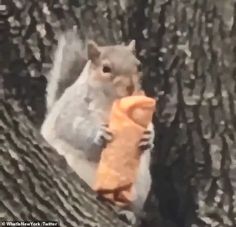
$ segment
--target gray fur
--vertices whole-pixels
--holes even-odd
[[[67,48],[67,39],[63,35],[59,42],[58,48],[64,51],[57,50],[60,56],[55,56],[55,61],[51,73],[51,77],[48,86],[48,93],[47,97],[48,103],[48,114],[41,128],[41,132],[45,139],[56,149],[59,154],[64,155],[68,163],[72,168],[86,183],[92,187],[95,179],[97,165],[101,155],[102,145],[97,138],[103,136],[101,132],[101,128],[103,124],[108,122],[108,118],[112,104],[115,98],[114,92],[111,88],[107,88],[105,84],[94,82],[90,74],[90,68],[91,62],[88,61],[83,70],[79,66],[74,63],[79,62],[79,54],[74,52],[74,54],[69,53],[71,47],[75,50],[80,50],[75,48],[80,41],[73,40]],[[136,213],[141,210],[148,194],[151,184],[151,178],[149,169],[150,161],[150,150],[146,150],[141,157],[141,163],[138,172],[138,176],[134,187],[135,199],[133,205],[133,209]],[[119,65],[120,59],[113,55],[111,62]],[[151,135],[147,143],[153,144],[153,138]],[[154,132],[150,125],[148,129]],[[58,66],[58,62],[62,64]],[[78,74],[82,71],[81,75]],[[73,69],[78,66],[75,70]]]
[[[51,70],[48,75],[47,96],[47,107],[48,113],[54,104],[61,96],[64,92],[66,88],[70,86],[75,82],[82,71],[87,61],[85,43],[79,38],[77,33],[73,31],[70,31],[64,34],[59,37],[58,46],[55,52],[54,57],[53,65]]]
[[[127,46],[117,45],[115,46],[111,46],[103,47],[102,50],[101,59],[108,59],[112,66],[113,72],[116,75],[121,75],[128,76],[135,72],[131,71],[139,64],[139,62],[136,57],[135,57]]]

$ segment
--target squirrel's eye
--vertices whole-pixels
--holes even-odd
[[[103,65],[103,72],[106,73],[111,73],[111,68],[110,67],[105,65],[104,67]]]

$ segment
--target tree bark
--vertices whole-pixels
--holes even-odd
[[[23,114],[18,105],[10,105],[0,100],[0,189],[0,221],[37,221],[58,221],[61,226],[69,227],[70,226],[102,226],[106,227],[117,226],[123,227],[128,226],[118,218],[116,211],[112,206],[98,201],[96,194],[68,167],[64,158],[46,144],[37,131],[31,124]]]
[[[158,106],[158,115],[155,119],[157,136],[156,141],[156,154],[153,161],[153,188],[154,194],[159,200],[160,211],[163,216],[171,220],[179,226],[236,226],[236,206],[235,197],[236,189],[235,138],[235,26],[232,1],[212,1],[166,1],[161,7],[160,11],[156,10],[151,17],[153,22],[149,42],[154,42],[145,60],[148,72],[144,84],[147,91],[153,95],[158,94],[159,99]]]
[[[76,1],[70,0],[37,1],[17,0],[1,0],[6,8],[1,17],[7,18],[0,26],[2,37],[0,37],[1,53],[0,69],[3,76],[0,81],[1,91],[10,104],[12,98],[20,100],[25,114],[31,118],[35,125],[39,127],[43,119],[45,109],[44,100],[46,81],[44,76],[52,61],[51,55],[56,43],[57,34],[61,31],[77,25],[82,36],[89,36],[102,44],[106,43],[117,43],[131,39],[136,39],[138,48],[137,52],[143,64],[144,77],[143,86],[147,94],[158,98],[157,113],[154,118],[156,137],[152,168],[153,182],[152,192],[146,206],[148,213],[145,227],[161,226],[159,221],[164,219],[163,226],[167,226],[167,222],[171,225],[180,227],[207,226],[236,226],[236,163],[235,84],[235,6],[232,1],[226,0],[123,0]]]

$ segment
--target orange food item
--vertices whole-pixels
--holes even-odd
[[[113,141],[107,145],[107,147],[103,150],[98,167],[94,189],[96,191],[104,197],[112,201],[121,206],[129,204],[133,199],[132,196],[132,187],[135,181],[140,159],[140,153],[138,147],[140,140],[149,123],[151,122],[153,113],[155,109],[155,100],[143,95],[135,95],[120,99],[115,101],[112,108],[110,118],[109,128],[113,134]]]

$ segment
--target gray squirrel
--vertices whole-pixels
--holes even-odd
[[[55,54],[52,68],[49,74],[47,89],[47,114],[45,119],[41,128],[41,133],[51,146],[55,148],[59,154],[63,155],[74,171],[91,187],[94,181],[96,169],[98,164],[103,147],[112,140],[112,135],[107,126],[108,118],[112,104],[115,99],[131,95],[136,90],[140,89],[140,75],[139,68],[140,62],[135,55],[135,41],[131,41],[129,45],[100,46],[93,41],[82,42],[75,32],[67,32],[60,36]],[[131,208],[134,213],[138,213],[142,211],[145,202],[151,186],[150,165],[150,156],[154,138],[154,131],[151,123],[145,132],[140,142],[139,146],[141,154],[141,159],[137,177],[134,188],[135,198]]]

